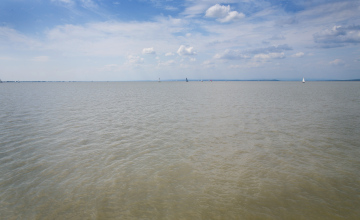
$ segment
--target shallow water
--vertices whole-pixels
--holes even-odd
[[[99,82],[91,83],[0,83],[0,207],[1,219],[359,219],[360,212],[360,83],[355,82],[234,82]]]

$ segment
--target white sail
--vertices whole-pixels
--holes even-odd
[[[303,78],[302,82],[305,83],[305,79]]]

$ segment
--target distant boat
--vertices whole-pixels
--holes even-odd
[[[188,82],[188,79],[186,77],[186,82]]]
[[[305,83],[305,79],[303,77],[302,83]]]

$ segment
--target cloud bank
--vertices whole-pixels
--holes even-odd
[[[2,15],[3,23],[0,27],[0,65],[2,69],[2,78],[31,80],[36,79],[42,80],[91,79],[118,80],[170,78],[175,79],[183,77],[183,68],[187,68],[188,77],[197,78],[209,75],[214,78],[267,78],[266,72],[273,78],[295,78],[298,71],[322,78],[329,76],[336,78],[359,78],[360,61],[360,17],[359,13],[360,2],[354,0],[308,1],[290,1],[286,7],[279,1],[246,0],[242,1],[232,0],[217,1],[209,0],[160,1],[156,0],[147,1],[146,8],[143,1],[131,1],[140,10],[147,10],[146,14],[137,15],[138,10],[126,6],[119,1],[114,2],[93,0],[50,0],[45,5],[44,1],[21,1],[3,0],[18,6],[18,10],[32,6],[40,15],[26,14],[22,17],[15,14],[6,19],[6,14]],[[38,18],[44,18],[53,11],[54,19],[48,22],[41,22]]]
[[[320,47],[328,48],[341,47],[352,45],[355,45],[360,43],[360,25],[353,25],[349,26],[335,26],[331,29],[328,29],[314,34],[314,41],[320,45]]]

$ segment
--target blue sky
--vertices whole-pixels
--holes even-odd
[[[0,80],[59,80],[112,81],[174,79],[266,79],[299,80],[303,78],[309,79],[360,79],[360,0],[299,0],[295,1],[277,0],[230,0],[224,1],[202,0],[23,0],[0,0]]]

